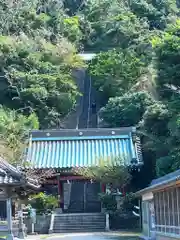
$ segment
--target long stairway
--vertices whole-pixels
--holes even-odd
[[[101,213],[83,213],[77,214],[79,213],[76,213],[72,214],[59,214],[54,216],[53,232],[56,233],[62,233],[81,232],[100,232],[105,231],[106,222],[106,218],[105,214]]]
[[[100,213],[101,209],[100,201],[94,197],[98,195],[93,193],[93,188],[94,184],[87,183],[85,192],[84,190],[84,183],[78,182],[78,184],[72,183],[70,192],[67,190],[68,186],[65,187],[66,196],[64,202],[67,206],[64,211],[67,213],[59,214],[55,214],[52,216],[51,223],[50,232],[59,233],[86,232],[101,232],[105,231],[106,227],[106,214]],[[82,94],[77,100],[77,105],[73,112],[65,119],[64,126],[66,128],[72,129],[95,128],[97,127],[97,107],[92,108],[93,103],[96,103],[96,96],[95,91],[92,86],[92,82],[91,78],[85,70],[81,69],[73,73],[79,90]],[[100,192],[100,189],[97,190],[98,186],[95,187],[96,192]],[[80,193],[84,191],[84,196]],[[66,201],[67,198],[70,201]],[[86,198],[86,201],[83,199]]]

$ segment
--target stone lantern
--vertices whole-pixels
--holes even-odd
[[[111,194],[115,196],[115,199],[117,203],[117,210],[120,210],[122,203],[122,198],[123,194],[118,190],[120,189],[117,189],[116,192],[115,192]]]

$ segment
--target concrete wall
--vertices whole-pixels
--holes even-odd
[[[40,234],[47,234],[49,230],[50,225],[51,217],[50,215],[42,216],[41,217],[40,215],[36,217],[35,232],[39,233]],[[30,218],[26,218],[25,220],[24,218],[24,224],[26,225],[27,229],[27,233],[30,233],[32,230],[32,223]]]
[[[175,240],[180,239],[180,234],[178,237],[178,235],[174,237],[172,236],[168,236],[161,234],[157,234],[156,232],[156,240]]]

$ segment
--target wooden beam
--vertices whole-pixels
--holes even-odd
[[[87,179],[82,176],[59,176],[59,180],[61,181],[65,181],[70,180],[68,181],[75,180],[90,180],[88,179]],[[48,179],[46,182],[50,184],[58,184],[58,180],[56,179]]]

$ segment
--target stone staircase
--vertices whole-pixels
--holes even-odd
[[[54,215],[53,224],[51,232],[56,233],[64,233],[83,232],[100,232],[105,231],[106,227],[106,218],[105,214],[101,213],[76,213],[72,214],[56,214]]]

